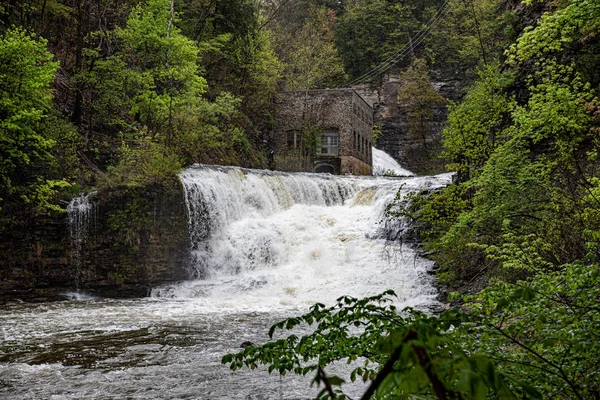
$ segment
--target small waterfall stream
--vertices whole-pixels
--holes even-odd
[[[195,166],[181,173],[189,219],[191,280],[178,284],[154,288],[151,297],[133,300],[100,299],[41,304],[9,304],[0,314],[0,398],[23,399],[184,399],[302,399],[314,397],[318,390],[310,385],[311,377],[269,375],[265,370],[233,372],[219,362],[223,354],[237,350],[243,341],[266,342],[269,326],[283,318],[303,312],[316,302],[331,304],[338,296],[348,294],[359,297],[394,289],[398,295],[397,305],[425,308],[435,302],[436,292],[428,272],[432,263],[408,247],[387,239],[403,235],[403,222],[386,220],[384,211],[401,187],[403,194],[422,189],[430,190],[449,184],[450,175],[404,178],[335,176],[311,174],[292,174],[227,167]],[[74,265],[81,267],[82,244],[94,223],[94,208],[86,196],[69,204],[69,218],[75,251]],[[350,392],[359,395],[365,389],[358,383]],[[76,280],[82,280],[80,269]]]
[[[67,217],[71,241],[73,250],[72,263],[74,274],[74,280],[75,292],[65,294],[69,297],[85,299],[85,295],[81,295],[82,273],[82,254],[83,246],[94,226],[96,221],[96,211],[94,203],[89,199],[94,193],[80,195],[72,199],[67,206]]]
[[[412,172],[402,168],[398,162],[388,154],[381,150],[372,147],[373,165],[373,175],[380,176],[388,175],[389,176],[399,176],[403,177],[410,176],[415,176]]]

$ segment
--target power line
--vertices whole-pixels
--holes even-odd
[[[360,83],[363,83],[380,74],[386,71],[396,64],[410,53],[410,50],[421,43],[435,28],[443,18],[445,13],[448,11],[449,0],[444,3],[422,30],[418,32],[414,39],[414,43],[408,43],[402,48],[391,55],[384,61],[374,68],[357,78],[347,84],[349,86]]]
[[[410,44],[405,46],[393,54],[386,60],[376,67],[349,83],[349,85],[365,82],[374,77],[386,71],[406,56],[408,55],[411,49]],[[434,16],[427,26],[420,31],[415,38],[415,42],[412,46],[417,46],[426,38],[442,19],[445,12],[448,1],[447,1]]]
[[[393,66],[408,54],[411,49],[410,44],[408,44],[390,56],[378,66],[369,71],[358,78],[349,83],[350,85],[368,80],[373,77],[380,74]],[[421,43],[436,26],[443,17],[443,14],[447,11],[446,8],[449,2],[449,0],[445,2],[427,24],[415,37],[416,44],[412,44],[413,47]]]

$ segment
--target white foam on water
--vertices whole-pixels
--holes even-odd
[[[415,174],[401,167],[399,163],[388,154],[381,150],[372,147],[373,169],[373,175],[380,176],[386,175],[391,176],[398,176],[402,177],[413,176]]]
[[[317,302],[328,303],[345,294],[360,297],[374,295],[388,289],[396,290],[399,304],[409,306],[425,306],[433,302],[436,293],[428,273],[432,262],[419,256],[409,247],[386,240],[392,230],[404,229],[404,224],[387,221],[385,210],[402,185],[402,193],[441,186],[449,183],[450,175],[446,174],[435,177],[403,179],[344,177],[314,174],[279,174],[232,168],[197,167],[188,169],[180,175],[189,209],[193,275],[198,278],[178,285],[158,288],[153,291],[153,297],[194,299],[198,306],[205,303],[207,309],[241,311],[287,308],[305,308]]]
[[[59,294],[63,297],[68,300],[75,301],[88,301],[100,299],[98,297],[81,291],[76,291],[74,292],[66,292]]]
[[[330,305],[341,295],[367,296],[392,288],[398,295],[397,305],[424,307],[435,302],[435,291],[427,271],[432,264],[409,248],[385,238],[402,236],[406,223],[385,219],[384,209],[401,187],[401,195],[421,189],[428,190],[449,184],[451,174],[406,179],[379,177],[338,177],[310,174],[281,174],[235,168],[198,167],[186,170],[181,176],[189,211],[192,280],[154,290],[152,298],[122,300],[98,299],[34,304],[8,303],[0,314],[0,398],[29,399],[113,399],[130,398],[149,399],[182,398],[222,399],[275,398],[287,399],[314,398],[320,389],[310,385],[311,377],[269,375],[265,368],[232,371],[220,362],[223,354],[239,351],[242,342],[265,343],[270,325],[284,318],[306,312],[316,301]],[[344,387],[353,398],[359,398],[366,389],[361,381]],[[327,367],[327,374],[344,375],[343,367]],[[80,291],[69,294],[73,300],[87,299]]]

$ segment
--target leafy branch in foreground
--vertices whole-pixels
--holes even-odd
[[[276,371],[283,375],[290,372],[302,375],[316,373],[314,381],[325,386],[317,398],[348,398],[342,389],[343,382],[361,379],[369,385],[361,398],[435,398],[439,399],[464,398],[596,398],[600,392],[599,372],[600,346],[596,339],[600,336],[600,276],[598,264],[571,263],[564,266],[560,271],[541,274],[529,281],[512,284],[497,282],[477,295],[463,297],[464,307],[447,309],[436,317],[408,308],[399,315],[393,303],[394,291],[362,299],[344,296],[332,307],[316,304],[304,315],[279,322],[272,327],[269,333],[271,340],[278,331],[298,329],[311,332],[300,337],[294,334],[257,346],[249,347],[238,353],[225,355],[222,361],[233,368],[267,366],[269,372]],[[324,369],[341,360],[354,366],[348,377],[328,376]]]

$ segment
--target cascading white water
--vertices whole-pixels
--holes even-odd
[[[74,281],[76,293],[80,291],[81,279],[82,247],[88,237],[90,231],[95,223],[96,218],[95,209],[95,204],[89,199],[94,193],[79,196],[72,199],[67,206],[67,217],[71,241],[73,248],[72,264],[74,272]],[[87,297],[74,293],[66,293],[67,297],[71,297],[75,299],[87,299]]]
[[[331,305],[337,297],[346,294],[358,297],[393,289],[399,294],[398,304],[425,307],[434,302],[435,291],[426,272],[431,263],[410,250],[386,239],[402,236],[404,223],[385,220],[384,209],[402,185],[402,194],[421,189],[430,190],[448,183],[451,175],[413,178],[353,177],[307,174],[289,174],[216,167],[197,167],[186,170],[181,176],[189,209],[191,261],[195,279],[177,285],[155,289],[151,299],[101,299],[34,304],[16,303],[4,305],[0,317],[0,398],[23,399],[163,399],[167,398],[222,399],[297,399],[314,398],[319,390],[310,384],[311,377],[269,375],[266,370],[252,371],[244,369],[233,372],[220,361],[225,353],[239,351],[242,342],[265,343],[270,325],[284,318],[306,312],[316,301]],[[77,198],[69,206],[71,234],[80,252],[94,222],[94,210],[89,198]],[[360,382],[345,388],[354,397],[360,397],[365,389]],[[340,371],[327,368],[327,374],[342,375]]]
[[[398,162],[394,159],[388,154],[381,150],[372,147],[373,167],[373,175],[380,176],[388,175],[389,176],[398,176],[402,177],[413,176],[415,175],[413,173],[401,167]]]
[[[427,274],[431,262],[416,255],[410,248],[391,245],[387,238],[398,237],[404,227],[401,223],[388,221],[384,213],[386,206],[393,201],[399,188],[405,193],[425,188],[439,187],[448,183],[450,175],[402,180],[386,178],[333,176],[320,174],[290,174],[225,167],[200,166],[186,170],[180,175],[189,212],[191,263],[195,280],[178,285],[154,289],[154,297],[201,298],[217,309],[225,308],[262,310],[277,307],[304,307],[316,302],[330,302],[341,295],[350,294],[357,297],[376,294],[390,288],[397,291],[401,304],[421,307],[431,303],[435,293]]]

